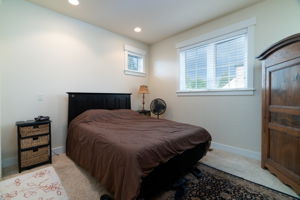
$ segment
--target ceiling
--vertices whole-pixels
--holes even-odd
[[[70,16],[89,23],[129,37],[146,43],[151,44],[159,41],[170,36],[201,24],[213,19],[251,5],[262,0],[79,0],[80,4],[77,6],[70,5],[67,0],[27,0],[31,2],[56,11],[65,15]],[[142,32],[136,33],[132,30],[138,26],[142,28]]]

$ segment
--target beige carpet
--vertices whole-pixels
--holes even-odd
[[[91,176],[87,172],[76,165],[64,154],[53,157],[53,166],[57,172],[68,195],[71,200],[94,200],[100,199],[101,194],[107,193],[105,189]]]

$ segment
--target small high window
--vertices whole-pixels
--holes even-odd
[[[128,45],[125,45],[125,74],[141,76],[145,76],[144,58],[146,53],[145,51]]]

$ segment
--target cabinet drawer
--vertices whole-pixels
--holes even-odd
[[[21,148],[21,149],[33,147],[47,144],[49,143],[49,135],[44,135],[46,136],[36,136],[29,138],[23,139],[22,138],[20,142]]]
[[[21,167],[25,167],[33,165],[44,162],[49,160],[49,147],[41,147],[43,148],[32,149],[34,150],[29,150],[21,152]]]
[[[21,154],[21,159],[22,161],[29,160],[33,158],[38,157],[45,155],[48,155],[49,151],[49,147],[47,146],[45,147],[43,147],[30,150],[22,151]]]
[[[42,134],[49,133],[49,124],[43,124],[41,125],[37,125],[22,127],[20,127],[20,133],[21,137],[24,137],[37,135]]]

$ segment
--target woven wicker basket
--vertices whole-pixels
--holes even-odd
[[[25,167],[33,165],[40,163],[45,162],[49,160],[49,157],[48,152],[47,154],[43,154],[39,156],[30,158],[31,159],[23,160],[21,162],[21,167]]]
[[[22,139],[21,139],[20,143],[21,141],[21,149],[33,147],[47,144],[49,143],[49,136],[47,135],[45,136],[39,136],[30,138]]]
[[[49,124],[42,124],[44,125],[30,126],[24,127],[20,127],[20,131],[21,137],[33,136],[36,135],[49,133]]]
[[[22,151],[21,154],[21,159],[25,161],[26,160],[36,157],[39,157],[44,155],[48,155],[49,149],[49,147],[42,147],[40,148],[35,149],[37,150],[32,150]]]

